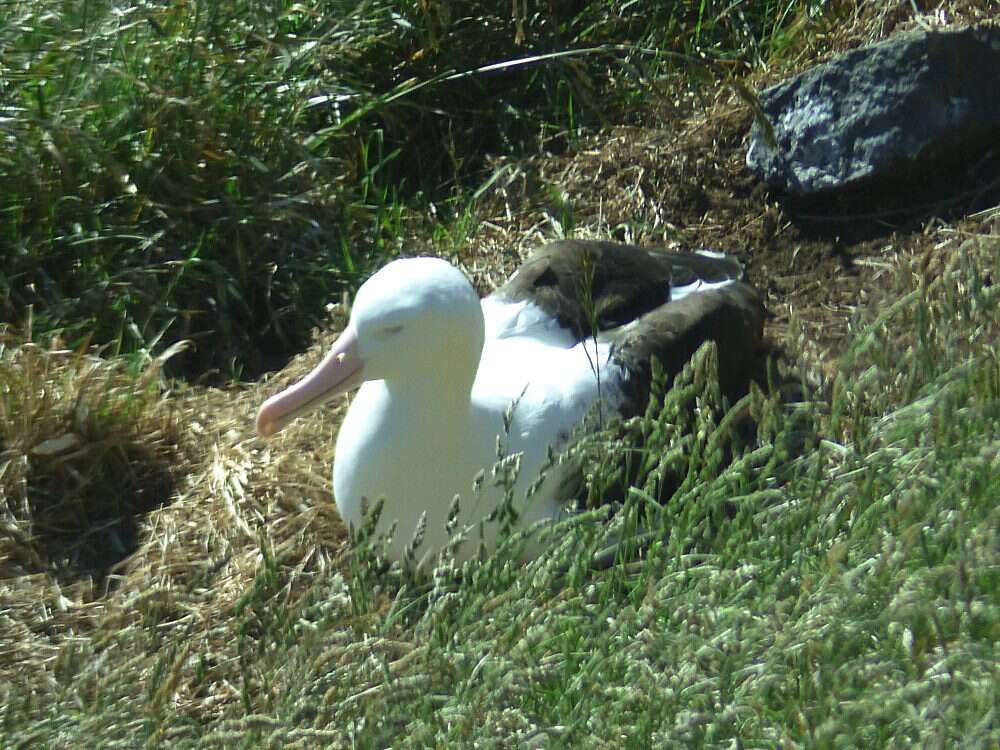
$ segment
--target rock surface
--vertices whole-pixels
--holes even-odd
[[[774,188],[798,196],[835,192],[855,185],[912,180],[933,180],[938,170],[966,162],[1000,144],[1000,27],[978,27],[952,31],[910,33],[842,56],[762,92],[759,99],[774,133],[755,121],[747,157],[748,168]]]

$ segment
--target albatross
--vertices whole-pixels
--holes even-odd
[[[385,548],[390,557],[399,559],[420,526],[424,533],[418,556],[440,552],[458,529],[468,536],[455,553],[460,561],[473,555],[480,541],[493,548],[498,534],[497,508],[507,497],[519,527],[563,516],[570,498],[563,496],[575,467],[551,461],[589,415],[630,416],[646,408],[652,358],[658,358],[669,377],[676,374],[704,340],[718,342],[722,385],[730,391],[747,386],[752,361],[760,349],[764,313],[759,293],[742,279],[742,268],[736,260],[716,252],[679,253],[600,241],[567,240],[551,243],[534,252],[501,288],[481,300],[465,273],[443,259],[424,257],[393,260],[370,277],[357,291],[347,325],[319,365],[302,380],[265,401],[256,416],[258,434],[267,437],[331,399],[358,387],[336,439],[333,470],[334,499],[345,524],[359,526],[368,508],[383,500],[377,532],[395,529]],[[517,463],[514,478],[495,479],[499,458]],[[534,557],[540,551],[530,537],[523,556]],[[457,497],[458,516],[448,524]]]

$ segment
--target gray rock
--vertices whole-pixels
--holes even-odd
[[[982,27],[961,30],[911,33],[849,53],[762,92],[759,99],[772,130],[755,121],[747,157],[748,168],[774,188],[799,196],[837,191],[860,184],[932,179],[937,169],[969,160],[1000,144],[1000,28]]]

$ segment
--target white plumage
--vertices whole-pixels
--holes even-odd
[[[302,381],[270,399],[260,408],[256,424],[261,435],[271,435],[297,416],[360,384],[338,435],[332,476],[336,503],[345,523],[361,524],[363,507],[385,499],[379,530],[396,529],[388,553],[398,558],[426,512],[425,537],[417,556],[441,549],[448,541],[445,525],[454,496],[459,494],[459,528],[468,529],[468,540],[458,551],[461,559],[474,553],[481,534],[489,547],[495,543],[498,523],[483,523],[503,499],[504,489],[492,477],[499,439],[503,455],[520,456],[520,469],[513,488],[514,506],[521,524],[559,517],[564,511],[560,488],[569,467],[551,466],[537,490],[528,498],[525,491],[537,481],[552,449],[557,452],[601,397],[605,414],[615,413],[625,399],[624,386],[629,374],[606,339],[578,335],[530,299],[515,300],[499,293],[480,301],[465,274],[445,261],[433,258],[394,260],[371,277],[358,291],[348,325],[321,364]],[[726,286],[731,280],[705,282],[688,280],[674,295]],[[486,475],[478,490],[472,489],[475,479]],[[670,299],[670,288],[665,288],[662,302]],[[538,551],[529,545],[528,557]],[[505,431],[505,413],[511,420]]]

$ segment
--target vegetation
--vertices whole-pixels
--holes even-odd
[[[491,251],[482,207],[497,186],[512,192],[500,167],[579,150],[593,132],[656,121],[665,105],[799,64],[852,24],[863,30],[888,20],[863,4],[754,0],[646,5],[610,0],[571,4],[446,2],[177,3],[41,2],[3,4],[0,29],[0,317],[9,324],[0,341],[0,747],[910,747],[994,747],[999,744],[1000,528],[1000,364],[995,211],[893,240],[910,250],[870,261],[885,296],[845,317],[851,327],[833,354],[815,347],[807,327],[793,320],[785,333],[786,387],[727,406],[717,391],[714,348],[706,346],[642,417],[587,438],[572,450],[586,460],[592,502],[612,489],[626,497],[619,509],[600,505],[541,533],[552,541],[540,560],[517,564],[517,535],[489,560],[425,572],[376,564],[376,545],[347,546],[329,494],[329,450],[335,430],[322,413],[266,445],[251,437],[250,411],[274,385],[237,385],[307,346],[330,301],[356,285],[375,264],[415,243],[501,268],[536,216],[513,217],[505,249]],[[527,207],[555,206],[557,231],[607,233],[550,183],[533,184],[523,169]]]
[[[34,306],[34,335],[59,331],[72,343],[87,337],[116,351],[149,351],[187,338],[196,345],[173,361],[174,371],[189,376],[258,374],[304,346],[328,299],[365,276],[372,262],[396,252],[424,224],[418,217],[434,201],[447,201],[483,177],[483,154],[565,144],[578,128],[621,116],[644,85],[643,70],[657,70],[665,53],[744,51],[753,58],[780,41],[789,11],[758,1],[721,16],[680,4],[657,11],[654,24],[634,3],[596,3],[573,12],[522,6],[514,15],[489,3],[374,2],[118,4],[104,0],[69,2],[5,2],[0,10],[4,64],[0,106],[5,111],[0,195],[3,247],[0,316],[23,324],[26,306]],[[643,42],[663,52],[645,54]]]

